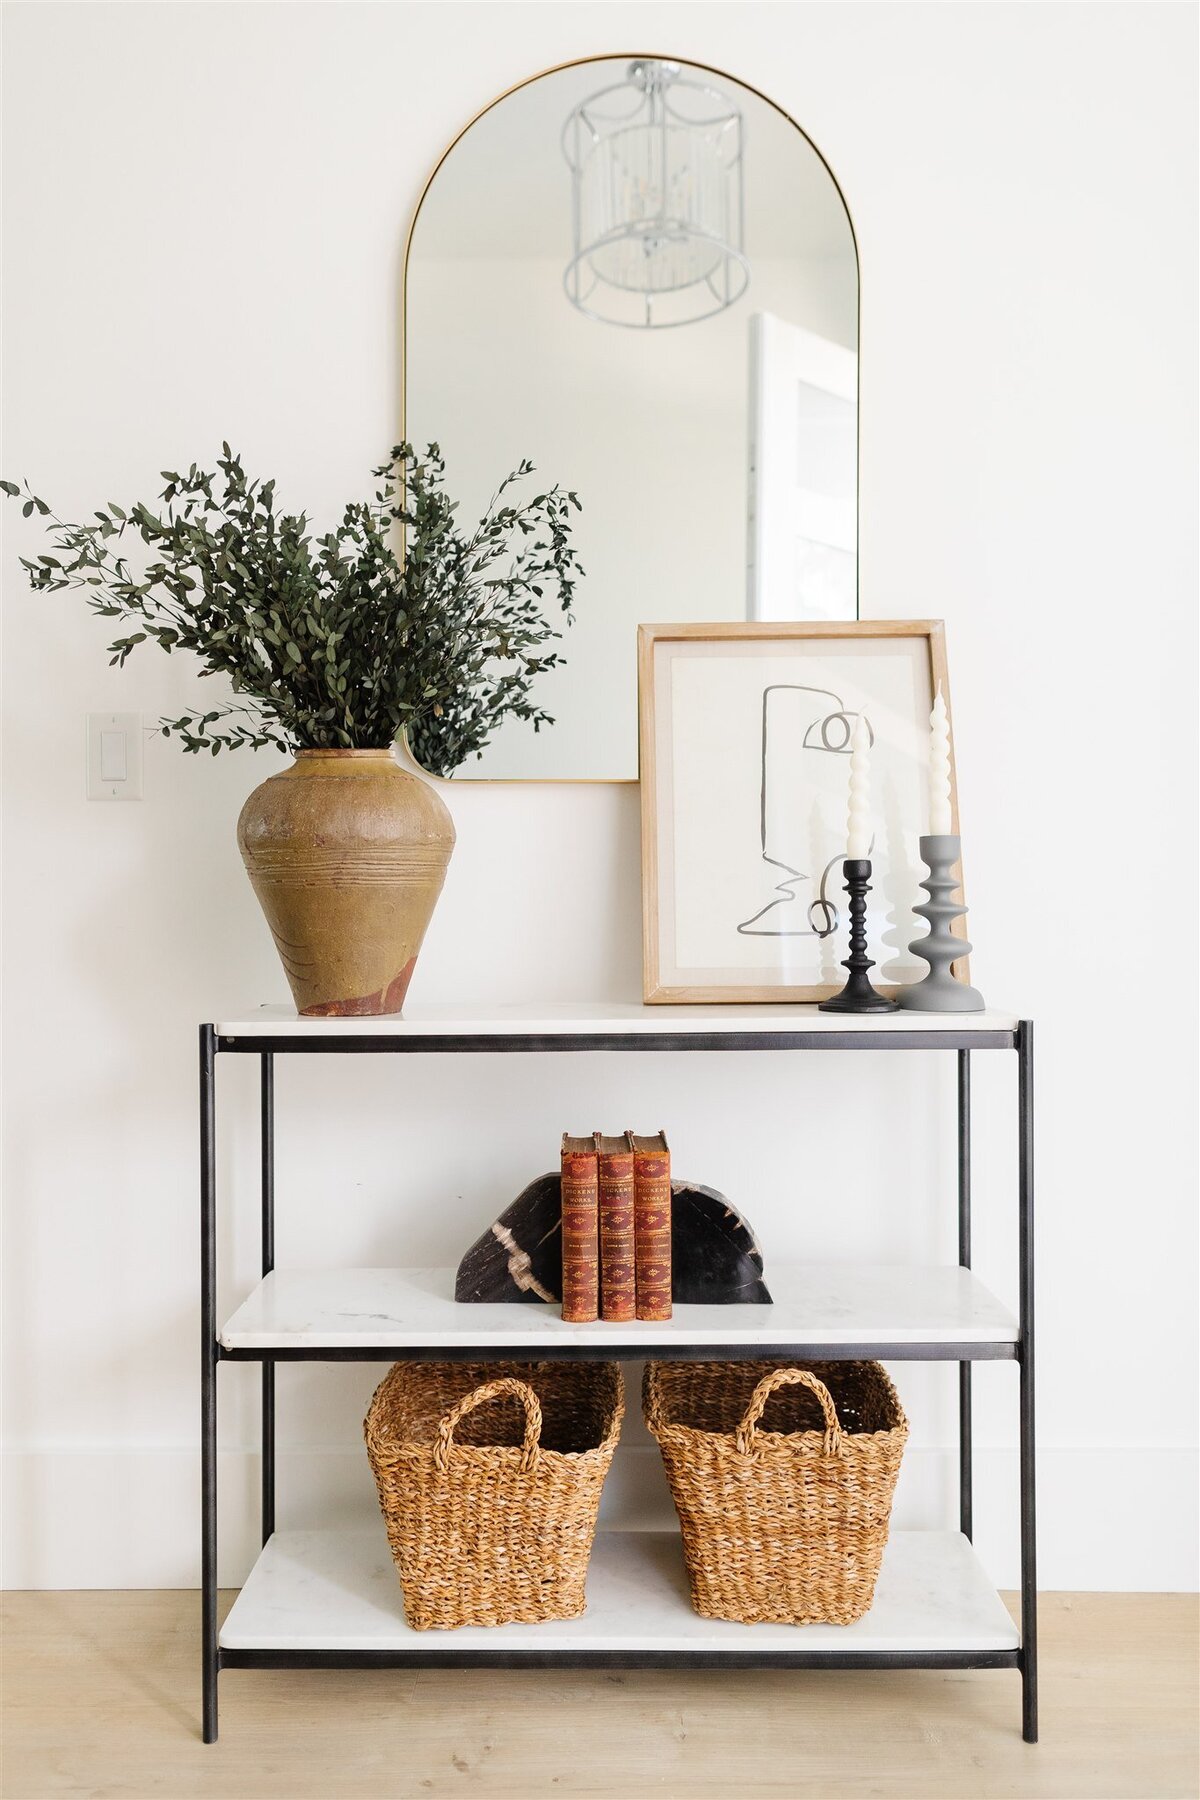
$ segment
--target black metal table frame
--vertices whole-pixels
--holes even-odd
[[[200,1027],[200,1113],[203,1739],[216,1741],[218,1676],[221,1668],[580,1667],[770,1667],[849,1669],[938,1669],[1015,1668],[1021,1672],[1023,1738],[1037,1742],[1037,1659],[1034,1371],[1034,1266],[1033,1027],[1024,1019],[1012,1029],[955,1029],[949,1018],[945,1030],[738,1031],[548,1034],[349,1034],[312,1028],[280,1035],[222,1034],[211,1023]],[[391,1353],[385,1346],[227,1349],[220,1342],[216,1313],[216,1056],[227,1052],[260,1058],[261,1266],[264,1277],[274,1268],[275,1158],[275,1056],[295,1054],[395,1054],[905,1050],[957,1052],[958,1250],[960,1266],[971,1267],[971,1052],[986,1049],[1013,1049],[1017,1058],[1019,1306],[1017,1342],[968,1343],[715,1345],[614,1343],[623,1359],[730,1357],[957,1361],[959,1365],[959,1507],[961,1532],[970,1540],[973,1526],[971,1362],[1014,1358],[1019,1366],[1019,1422],[1021,1591],[1019,1648],[995,1651],[904,1651],[865,1653],[815,1651],[533,1651],[230,1649],[220,1647],[217,1618],[217,1366],[220,1361],[261,1361],[261,1533],[264,1546],[275,1529],[275,1364],[282,1361],[385,1361]],[[505,1344],[505,1358],[594,1357],[594,1347],[548,1344],[540,1338],[526,1346]],[[478,1358],[479,1347],[425,1349],[404,1345],[394,1353],[439,1360]]]

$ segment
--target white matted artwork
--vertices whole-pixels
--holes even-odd
[[[644,998],[649,1002],[816,1001],[840,991],[847,945],[846,895],[841,878],[847,831],[850,742],[858,717],[865,714],[871,738],[872,890],[867,903],[868,953],[877,965],[872,977],[884,994],[924,975],[928,968],[907,947],[927,929],[912,907],[924,899],[918,839],[929,830],[929,717],[938,685],[950,707],[942,626],[933,620],[640,626],[639,632],[643,887]],[[953,830],[959,830],[952,755],[951,796]]]

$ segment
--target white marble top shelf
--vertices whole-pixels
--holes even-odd
[[[216,1021],[218,1035],[231,1038],[322,1037],[392,1038],[517,1036],[550,1037],[689,1035],[798,1033],[810,1035],[894,1035],[940,1033],[983,1035],[1013,1032],[1019,1021],[1015,1013],[992,1009],[976,1014],[930,1014],[899,1012],[883,1015],[846,1015],[823,1013],[814,1005],[644,1005],[638,1002],[530,1003],[486,1006],[408,1004],[402,1017],[301,1019],[290,1006],[267,1005]]]
[[[454,1272],[451,1268],[359,1269],[302,1272],[278,1270],[266,1276],[224,1326],[219,1342],[228,1351],[379,1350],[382,1355],[410,1348],[479,1348],[493,1354],[515,1349],[552,1354],[556,1347],[584,1346],[619,1356],[623,1344],[678,1346],[863,1345],[896,1347],[901,1356],[907,1345],[1012,1346],[1018,1339],[1017,1321],[971,1271],[955,1267],[812,1265],[770,1267],[766,1277],[774,1299],[771,1305],[677,1306],[671,1322],[621,1325],[564,1323],[557,1305],[546,1303],[459,1303],[454,1300]]]
[[[224,1649],[290,1651],[534,1652],[831,1652],[870,1655],[892,1652],[1008,1652],[1018,1647],[1018,1632],[967,1540],[956,1532],[894,1532],[887,1547],[871,1611],[854,1625],[754,1626],[702,1619],[690,1607],[680,1538],[675,1532],[598,1532],[588,1576],[586,1613],[567,1622],[416,1632],[405,1624],[399,1584],[381,1522],[371,1529],[284,1531],[270,1538],[220,1630],[220,1644]]]

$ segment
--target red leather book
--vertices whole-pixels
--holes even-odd
[[[635,1245],[633,1156],[625,1137],[607,1137],[597,1133],[595,1139],[598,1167],[600,1229],[601,1299],[601,1316],[604,1321],[629,1322],[636,1319]]]
[[[572,1322],[593,1322],[599,1317],[599,1238],[597,1153],[594,1139],[563,1135],[561,1150],[562,1319]]]
[[[655,1321],[669,1320],[672,1315],[672,1242],[670,1156],[665,1133],[640,1137],[630,1132],[625,1135],[633,1156],[634,1188],[636,1317],[640,1320]]]

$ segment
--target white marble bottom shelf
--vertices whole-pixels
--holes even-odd
[[[747,1626],[701,1618],[691,1610],[680,1538],[673,1532],[599,1532],[588,1576],[588,1611],[575,1621],[416,1633],[404,1621],[399,1584],[381,1523],[377,1528],[279,1532],[268,1541],[220,1631],[223,1649],[299,1650],[624,1651],[835,1651],[868,1654],[901,1651],[996,1651],[1016,1648],[1020,1635],[965,1537],[956,1532],[894,1532],[887,1548],[871,1612],[853,1625]]]

